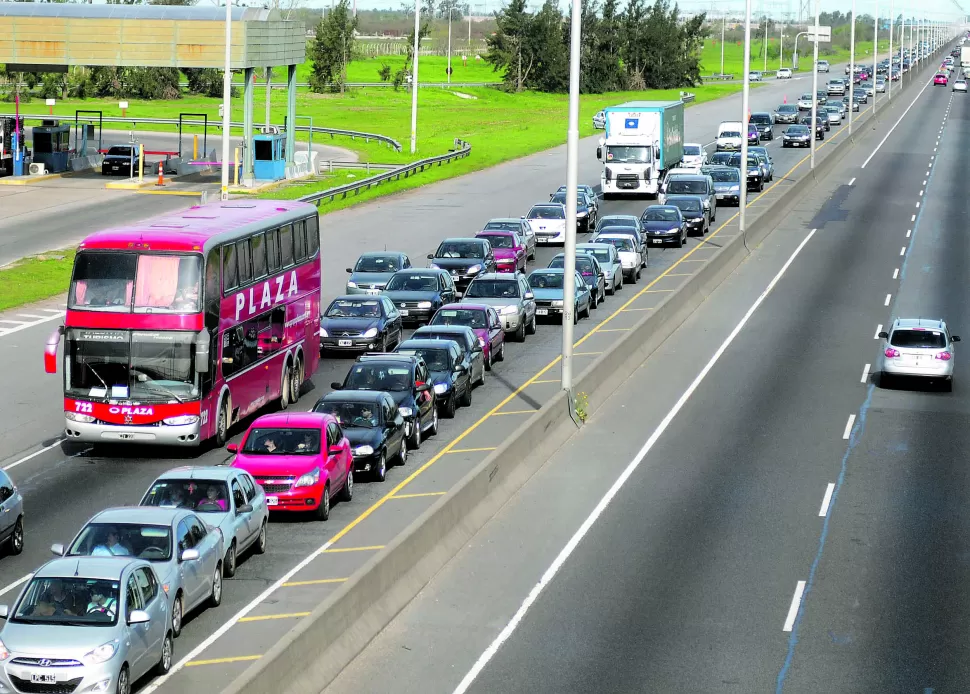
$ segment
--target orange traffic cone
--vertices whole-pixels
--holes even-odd
[[[163,163],[159,161],[158,172],[158,180],[155,186],[165,186],[163,175]]]

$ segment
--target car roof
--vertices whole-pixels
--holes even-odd
[[[600,250],[604,247],[608,246],[613,247],[608,244],[599,244],[594,242],[576,243],[576,250]]]
[[[34,572],[32,578],[72,578],[76,577],[88,579],[120,580],[127,568],[133,564],[148,565],[145,561],[130,557],[108,557],[73,556],[56,558],[46,563]]]
[[[492,280],[508,280],[510,281],[515,280],[520,273],[512,273],[492,272],[490,273],[483,273],[475,277],[472,282],[485,279]]]
[[[479,238],[473,237],[450,237],[442,239],[438,246],[445,243],[454,242],[476,242],[480,244],[484,240]],[[491,233],[492,229],[488,231]]]
[[[703,181],[706,177],[706,175],[700,174],[679,174],[674,174],[670,177],[675,177],[679,180],[696,181]]]
[[[635,221],[638,219],[635,215],[617,214],[611,215],[605,215],[599,218],[601,223],[606,220],[625,220],[627,219]]]
[[[181,479],[218,480],[228,481],[237,474],[238,470],[227,466],[180,466],[169,470],[158,476],[156,480]]]
[[[391,397],[385,391],[363,390],[336,390],[328,393],[319,399],[315,406],[325,402],[350,402],[373,403],[378,402],[386,396]]]
[[[402,252],[384,251],[374,251],[372,252],[365,252],[360,254],[359,258],[369,257],[367,258],[376,257],[400,257],[406,255]]]
[[[185,514],[188,509],[176,508],[167,508],[151,506],[124,506],[104,509],[91,518],[87,523],[105,523],[122,525],[127,524],[144,524],[169,525],[177,518]]]
[[[357,358],[356,363],[379,364],[383,362],[398,364],[404,363],[413,364],[420,358],[410,355],[405,355],[394,353],[384,353],[374,352],[372,353],[364,353]]]
[[[430,274],[434,275],[447,274],[447,270],[436,269],[434,268],[419,268],[414,267],[410,268],[406,268],[397,271],[393,274],[421,275]]]
[[[560,274],[564,273],[564,268],[550,268],[538,268],[534,269],[530,275],[538,273],[555,274]]]
[[[667,209],[672,211],[674,210],[679,211],[678,207],[671,205],[663,205],[658,204],[654,205],[650,205],[643,211],[645,212],[652,209]]]
[[[677,200],[686,199],[693,200],[698,202],[702,202],[702,197],[697,195],[689,194],[672,194],[667,196],[667,200]],[[665,208],[670,205],[664,205]]]
[[[320,413],[306,412],[278,412],[260,416],[251,424],[250,429],[260,426],[275,426],[277,427],[288,426],[298,427],[303,426],[321,426],[329,415],[324,415]]]
[[[517,233],[513,230],[503,229],[483,229],[476,233],[476,238],[481,238],[484,236],[494,236],[498,235],[507,236],[511,236]]]
[[[901,329],[924,328],[946,331],[946,323],[940,319],[917,318],[917,319],[898,318],[893,322],[892,330]]]
[[[472,302],[466,302],[457,302],[446,304],[440,307],[439,310],[457,310],[461,309],[486,311],[490,307],[485,304],[480,304]]]
[[[497,218],[492,218],[487,221],[486,224],[495,222],[510,223],[515,223],[520,224],[524,221],[522,218],[502,217],[495,217]],[[496,231],[494,230],[488,230],[491,231]]]
[[[426,325],[418,328],[412,333],[412,337],[420,337],[421,334],[436,333],[447,334],[452,332],[466,334],[470,332],[474,336],[474,331],[469,326],[457,326],[453,325],[449,326],[441,325]]]
[[[403,341],[396,349],[448,349],[448,344],[452,342],[457,345],[457,341],[430,339],[423,339],[419,338],[413,338]]]

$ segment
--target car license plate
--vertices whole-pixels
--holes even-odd
[[[536,313],[538,315],[543,316],[547,316],[549,312],[548,309],[544,308],[537,308]]]
[[[346,339],[342,339],[338,340],[338,346],[343,347],[348,347],[352,346],[352,340]]]
[[[716,194],[716,196],[717,199],[723,199],[725,198],[725,194],[721,193]]]
[[[409,311],[406,309],[400,309],[399,312],[402,316],[407,316],[409,315]]]
[[[365,289],[365,294],[372,295],[379,295],[381,290],[377,289],[367,289],[366,291]]]
[[[56,684],[56,674],[31,674],[31,683],[50,684]]]
[[[276,496],[267,496],[266,498],[267,506],[277,506],[278,504],[278,497]]]
[[[652,239],[652,243],[655,244],[661,244],[665,241],[662,239]]]

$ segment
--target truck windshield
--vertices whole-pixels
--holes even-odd
[[[646,146],[608,146],[606,156],[607,161],[622,163],[648,163],[652,161],[651,148]]]
[[[76,258],[70,290],[68,308],[75,309],[134,313],[193,313],[199,311],[202,259],[201,255],[169,255],[141,254],[111,251],[82,251]]]

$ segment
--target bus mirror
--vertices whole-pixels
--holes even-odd
[[[55,374],[57,371],[57,351],[60,341],[65,329],[63,325],[57,328],[50,336],[47,341],[45,348],[44,358],[45,372],[49,374]]]
[[[196,350],[195,357],[195,369],[197,373],[207,373],[209,370],[209,346],[210,342],[208,333],[205,329],[196,334],[195,343]]]

